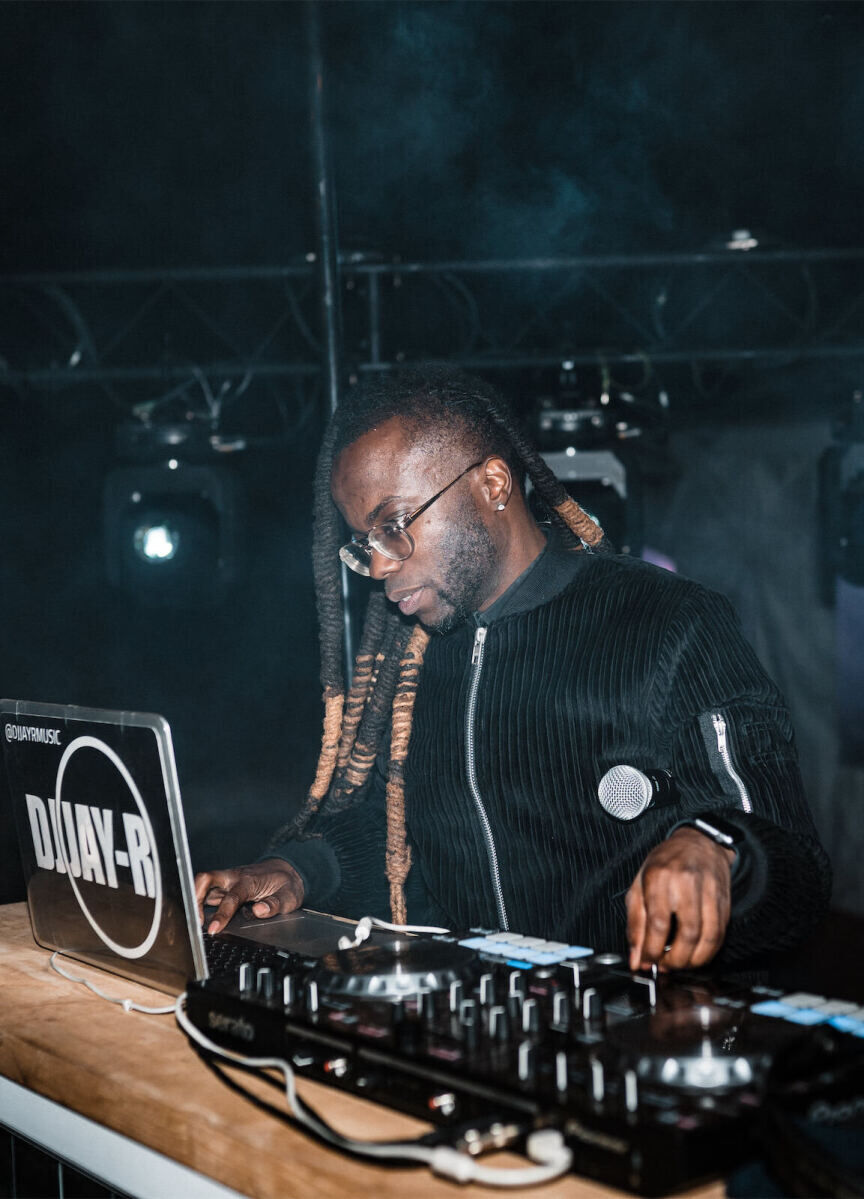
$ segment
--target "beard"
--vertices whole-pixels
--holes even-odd
[[[462,513],[453,525],[442,548],[441,583],[435,590],[442,603],[443,612],[437,619],[421,621],[430,632],[444,635],[466,622],[481,605],[494,588],[498,569],[497,552],[489,532],[473,505]]]

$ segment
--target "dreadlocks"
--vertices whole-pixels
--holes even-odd
[[[599,525],[571,497],[522,432],[506,402],[489,384],[452,367],[432,367],[394,372],[348,392],[325,432],[315,477],[313,562],[321,646],[321,678],[325,711],[322,744],[316,774],[301,813],[273,839],[302,835],[315,811],[337,813],[361,798],[369,787],[375,760],[390,735],[387,805],[386,869],[394,922],[406,922],[404,884],[412,862],[405,827],[404,765],[407,757],[415,699],[429,634],[418,624],[408,623],[378,590],[370,596],[350,690],[346,697],[343,655],[343,599],[338,550],[344,534],[330,491],[332,470],[339,453],[375,427],[395,417],[434,447],[457,438],[478,458],[498,456],[508,463],[516,485],[524,491],[526,474],[566,546],[605,552],[611,549]]]

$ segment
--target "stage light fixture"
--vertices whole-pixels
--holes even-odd
[[[221,603],[239,571],[241,490],[232,469],[219,465],[201,465],[172,460],[160,465],[120,466],[108,475],[104,489],[104,525],[107,572],[111,583],[128,591],[139,603],[194,609]]]
[[[604,364],[578,371],[575,361],[564,359],[555,378],[546,378],[542,392],[534,399],[531,424],[537,444],[548,466],[576,501],[598,521],[618,550],[638,557],[643,551],[642,475],[657,469],[664,439],[669,395],[661,389],[654,400],[639,397],[615,384]]]
[[[621,552],[638,556],[642,550],[642,512],[639,473],[634,463],[627,463],[611,450],[580,451],[569,445],[565,450],[543,453],[543,459],[572,497],[598,521],[616,548]]]
[[[147,523],[143,523],[135,530],[133,541],[136,551],[144,561],[154,563],[171,561],[177,554],[180,544],[180,535],[176,528],[164,523],[154,525]]]

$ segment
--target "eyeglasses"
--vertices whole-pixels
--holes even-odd
[[[373,549],[389,559],[399,561],[408,559],[414,553],[415,543],[407,527],[427,510],[435,501],[471,471],[482,464],[482,460],[470,465],[454,479],[420,506],[411,512],[370,528],[365,535],[352,537],[351,541],[340,548],[339,555],[342,561],[356,573],[366,576],[370,575]]]

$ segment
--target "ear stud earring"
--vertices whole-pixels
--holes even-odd
[[[503,511],[507,505],[503,502],[499,502],[497,506],[497,510],[499,511]]]

